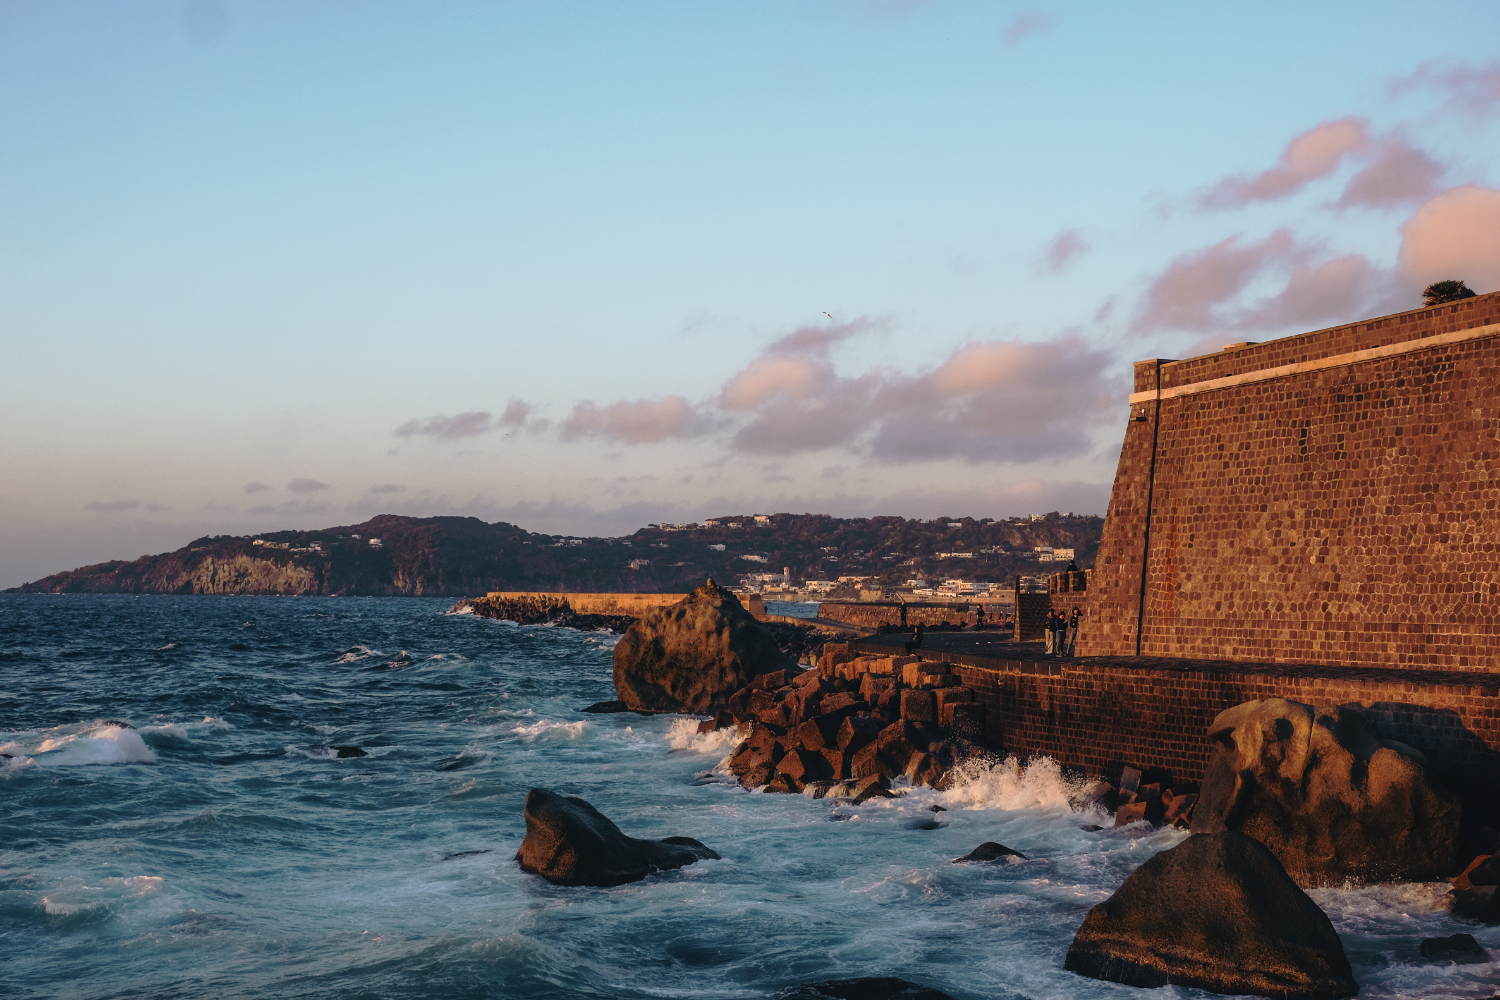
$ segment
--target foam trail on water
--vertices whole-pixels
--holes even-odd
[[[144,742],[136,730],[114,723],[94,723],[83,726],[59,727],[29,752],[36,764],[47,766],[69,766],[126,763],[155,763],[158,757]]]
[[[531,724],[516,725],[512,728],[511,733],[527,739],[550,738],[556,737],[567,738],[576,738],[582,735],[588,727],[586,720],[568,723],[550,721],[543,719]]]

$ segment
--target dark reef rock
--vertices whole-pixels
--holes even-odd
[[[780,991],[773,995],[773,1000],[953,1000],[949,995],[937,990],[892,977],[865,977],[804,984]]]
[[[713,714],[726,707],[730,695],[745,687],[755,675],[786,669],[797,672],[796,664],[786,657],[772,638],[730,592],[710,580],[674,606],[653,609],[631,626],[615,648],[613,677],[617,695],[630,709],[707,714]]]
[[[338,759],[358,758],[368,756],[368,752],[357,746],[347,745],[330,747],[335,751]]]
[[[1447,961],[1459,964],[1475,964],[1486,963],[1490,960],[1488,952],[1469,934],[1459,933],[1451,936],[1425,939],[1420,944],[1419,949],[1422,956],[1432,961]]]
[[[1329,885],[1352,881],[1421,880],[1444,872],[1452,866],[1458,841],[1461,806],[1457,797],[1428,783],[1423,757],[1409,746],[1376,738],[1358,709],[1315,707],[1281,699],[1246,702],[1219,714],[1209,732],[1218,745],[1207,766],[1191,829],[1196,834],[1238,829],[1268,846],[1299,885]]]
[[[1454,919],[1463,922],[1491,926],[1500,925],[1500,896],[1495,885],[1472,887],[1458,891],[1454,896],[1451,913]]]
[[[609,700],[595,703],[578,710],[583,713],[600,714],[608,714],[632,711],[622,700]]]
[[[1340,940],[1328,918],[1292,880],[1266,846],[1244,834],[1230,831],[1192,836],[1174,848],[1159,853],[1140,866],[1109,899],[1089,911],[1068,953],[1064,968],[1085,976],[1146,988],[1177,985],[1224,994],[1250,994],[1297,1000],[1350,997],[1359,991]]]
[[[694,839],[673,836],[659,841],[631,838],[582,798],[561,796],[544,789],[533,788],[527,796],[524,813],[527,832],[516,858],[523,870],[537,874],[556,885],[614,886],[643,879],[652,873],[675,869],[705,859],[716,859],[721,856]]]
[[[1020,860],[1027,860],[1026,856],[1020,852],[995,842],[984,842],[969,854],[952,860],[954,864],[991,862],[1001,860],[1010,857],[1014,857]]]

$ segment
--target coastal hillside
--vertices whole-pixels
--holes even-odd
[[[1037,549],[1073,549],[1079,567],[1092,566],[1102,529],[1103,518],[1052,513],[1036,519],[941,518],[927,521],[895,517],[839,518],[813,514],[731,515],[692,525],[651,525],[625,537],[574,537],[534,533],[504,522],[487,523],[475,518],[378,516],[362,523],[315,530],[198,538],[178,550],[128,561],[113,561],[61,572],[15,589],[24,593],[108,593],[290,595],[469,596],[497,590],[641,592],[685,592],[700,584],[707,575],[729,584],[749,575],[790,572],[796,580],[837,580],[843,576],[869,576],[883,584],[900,584],[913,577],[937,580],[951,577],[995,581],[1062,569],[1067,561],[1041,561]]]

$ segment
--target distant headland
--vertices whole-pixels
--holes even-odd
[[[492,591],[687,592],[710,576],[787,596],[858,597],[862,589],[902,586],[937,589],[944,580],[996,581],[1055,572],[1068,564],[1091,565],[1104,527],[1101,516],[1054,513],[998,520],[951,517],[920,520],[899,517],[841,518],[815,514],[731,515],[685,524],[652,524],[623,537],[581,537],[535,533],[505,522],[487,523],[474,517],[409,517],[384,514],[358,524],[315,530],[201,537],[176,550],[129,561],[112,561],[61,572],[10,590],[14,593],[91,593],[253,595],[472,596]]]

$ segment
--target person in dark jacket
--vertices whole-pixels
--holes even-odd
[[[1067,624],[1067,628],[1064,649],[1064,655],[1072,656],[1081,620],[1081,610],[1075,607]]]
[[[904,645],[905,653],[910,654],[921,648],[924,634],[924,625],[919,623],[913,631],[913,639]]]

